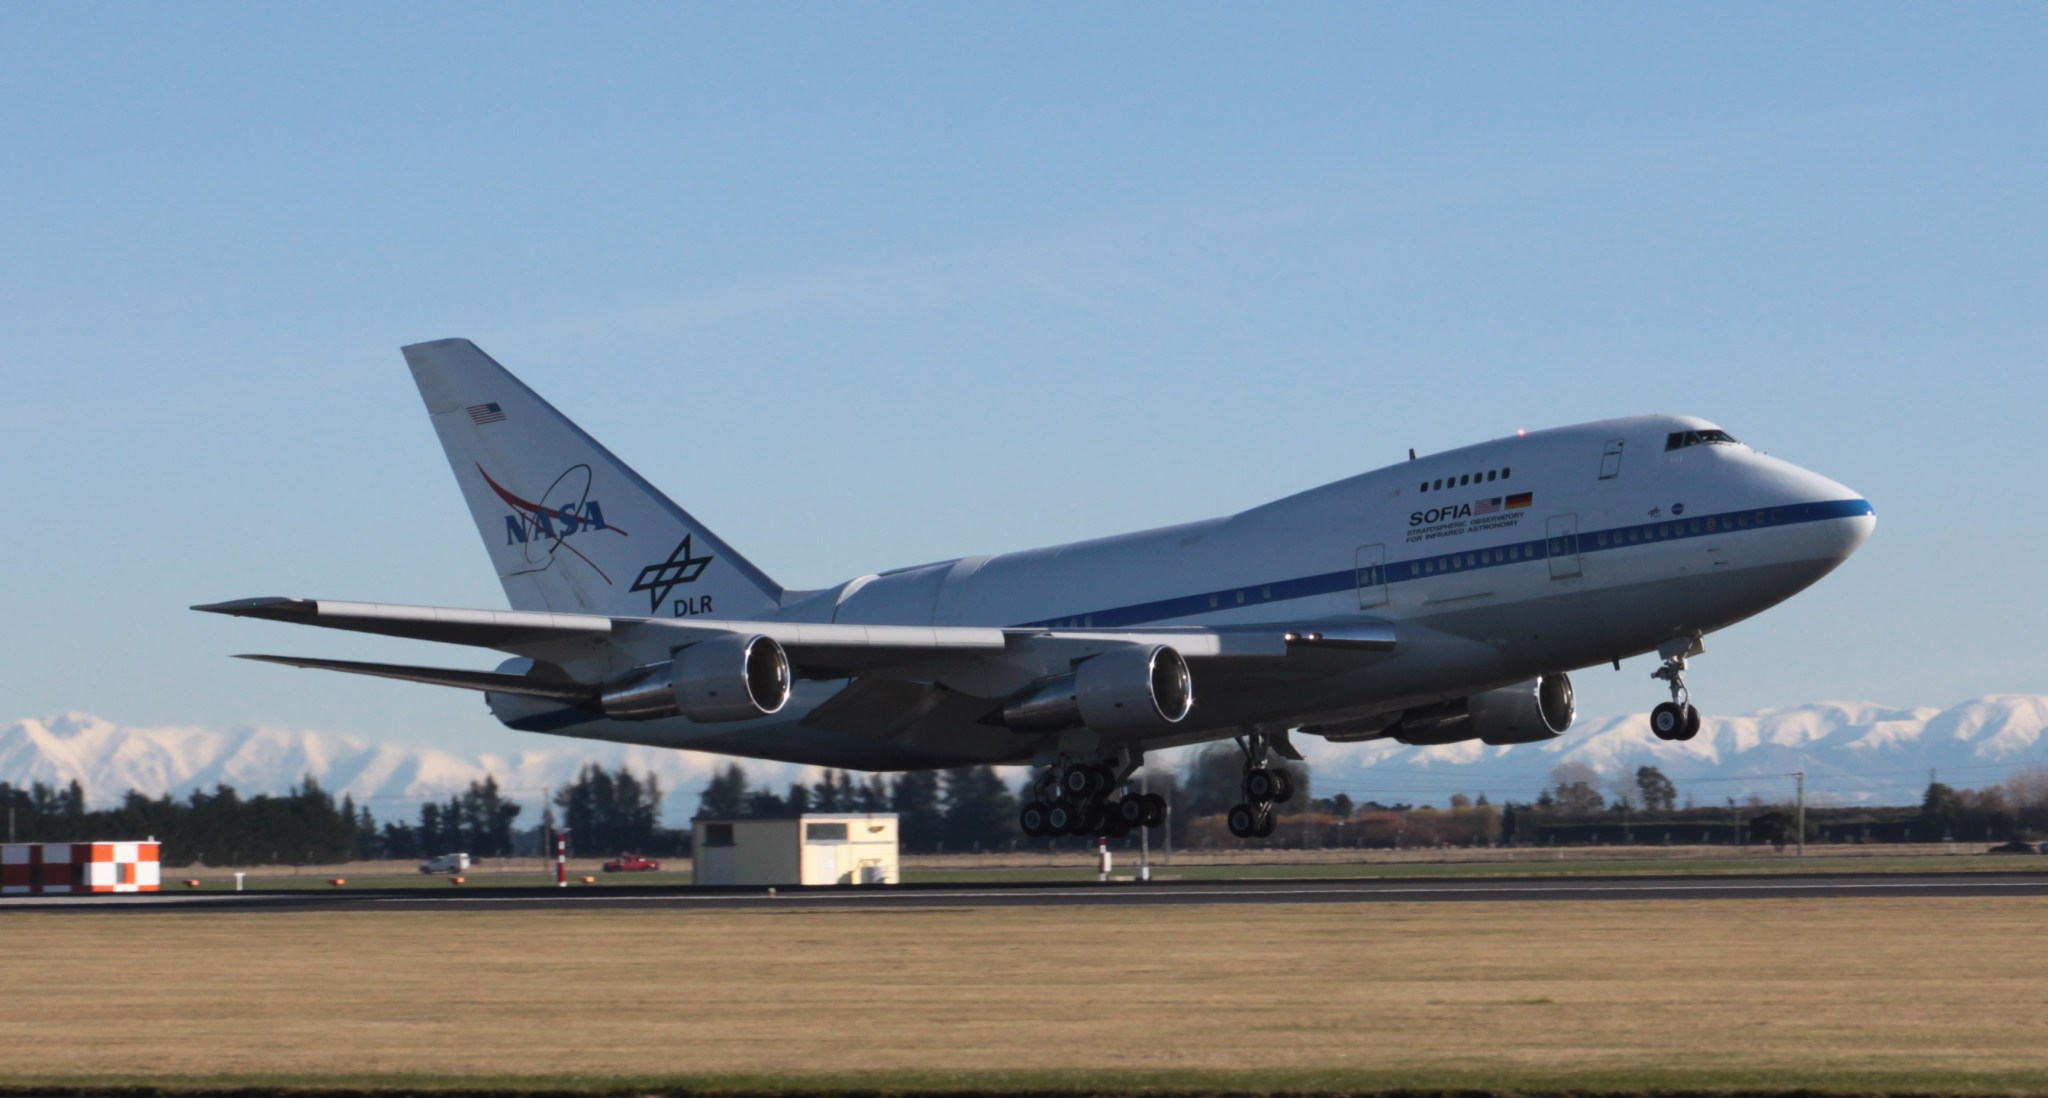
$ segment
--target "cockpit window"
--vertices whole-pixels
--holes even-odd
[[[1694,431],[1690,430],[1670,433],[1667,437],[1666,451],[1671,451],[1702,444],[1738,444],[1738,440],[1724,430],[1716,429]]]

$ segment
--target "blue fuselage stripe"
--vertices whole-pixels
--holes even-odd
[[[1652,522],[1587,531],[1555,538],[1545,537],[1392,561],[1371,570],[1378,574],[1366,577],[1356,568],[1291,579],[1246,585],[1018,624],[1019,628],[1115,628],[1155,623],[1246,606],[1330,595],[1367,586],[1390,585],[1546,560],[1553,556],[1607,552],[1700,537],[1717,536],[1874,514],[1874,508],[1867,500],[1855,499],[1667,518]]]

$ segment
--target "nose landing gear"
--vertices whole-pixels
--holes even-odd
[[[1237,737],[1236,741],[1245,756],[1242,790],[1245,801],[1232,807],[1227,815],[1227,824],[1232,834],[1239,838],[1261,838],[1270,836],[1275,828],[1274,806],[1292,799],[1295,786],[1290,773],[1285,769],[1270,766],[1270,756],[1275,750],[1287,757],[1299,759],[1299,754],[1284,737],[1251,731]]]
[[[1670,741],[1689,741],[1697,735],[1702,724],[1698,709],[1690,703],[1690,696],[1684,680],[1688,657],[1703,654],[1704,648],[1701,637],[1696,634],[1659,649],[1664,658],[1659,668],[1652,672],[1652,678],[1668,683],[1673,700],[1657,705],[1652,711],[1650,721],[1653,733],[1660,739]]]

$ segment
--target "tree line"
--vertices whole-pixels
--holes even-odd
[[[116,807],[90,811],[83,787],[76,780],[58,788],[38,781],[24,788],[0,782],[0,812],[13,842],[69,842],[156,837],[165,865],[331,864],[366,859],[411,859],[458,851],[480,858],[509,856],[522,847],[536,853],[549,850],[557,825],[569,829],[577,854],[636,852],[671,855],[687,848],[687,835],[660,826],[661,787],[657,777],[591,765],[554,791],[539,826],[521,831],[514,826],[524,806],[506,796],[493,776],[471,783],[463,793],[421,804],[415,821],[394,820],[380,825],[370,810],[346,794],[338,800],[309,775],[283,795],[260,794],[245,798],[225,783],[180,799],[128,791]]]
[[[558,828],[568,830],[577,856],[634,852],[663,856],[687,853],[689,831],[661,825],[662,788],[658,776],[591,765],[552,792],[536,827],[517,828],[523,807],[488,776],[449,798],[421,804],[414,819],[382,822],[348,796],[337,799],[309,775],[283,795],[243,796],[225,784],[178,799],[129,791],[114,808],[90,810],[81,784],[0,786],[0,811],[18,842],[158,838],[166,865],[327,864],[363,859],[412,859],[461,850],[479,858],[551,852]],[[1221,817],[1240,796],[1241,758],[1232,745],[1217,745],[1191,754],[1178,771],[1146,767],[1133,780],[1170,801],[1169,831],[1150,838],[1177,847],[1388,847],[1613,843],[1790,843],[1800,839],[1792,807],[1755,797],[1713,805],[1679,804],[1677,784],[1652,765],[1612,783],[1581,763],[1562,763],[1533,802],[1496,804],[1458,794],[1446,808],[1315,796],[1306,764],[1288,762],[1298,793],[1279,810],[1280,826],[1268,840],[1239,840],[1229,835]],[[1040,773],[1013,790],[991,766],[861,776],[839,769],[777,789],[755,786],[740,763],[717,768],[701,794],[698,815],[724,818],[816,812],[895,812],[906,852],[961,852],[1086,846],[1088,838],[1025,839],[1017,829],[1018,811]],[[1905,842],[2036,840],[2048,837],[2048,768],[2029,768],[1996,785],[1964,791],[1933,781],[1919,806],[1808,808],[1806,841]],[[1111,845],[1131,849],[1141,840],[1135,833]]]

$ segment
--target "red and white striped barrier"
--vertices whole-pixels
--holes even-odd
[[[46,843],[0,844],[0,894],[132,893],[157,891],[160,884],[160,844],[153,842],[90,842],[86,843]]]

